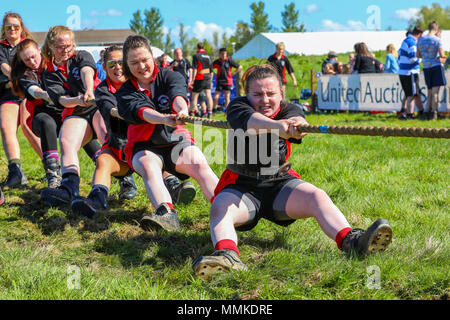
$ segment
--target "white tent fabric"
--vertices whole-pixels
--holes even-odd
[[[101,46],[79,46],[75,49],[77,50],[81,50],[88,51],[93,57],[96,62],[100,59],[100,54],[101,50],[105,49],[107,47]],[[163,54],[164,52],[160,49],[156,47],[151,47],[152,49],[153,54],[154,58],[156,58]],[[168,61],[171,62],[172,60],[169,55],[168,57]]]
[[[256,36],[238,51],[233,54],[233,59],[246,59],[252,57],[261,58],[265,59],[275,52],[275,45],[279,42],[285,42],[286,54],[322,55],[332,51],[339,53],[353,52],[354,44],[358,42],[365,42],[371,51],[385,50],[387,45],[393,43],[397,51],[405,37],[406,31],[347,31],[345,32],[316,32],[294,33],[262,33]],[[450,50],[450,31],[442,31],[442,42],[444,46],[444,50]]]

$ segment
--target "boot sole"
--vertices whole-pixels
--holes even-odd
[[[79,215],[91,218],[97,213],[97,209],[91,206],[87,203],[81,200],[74,200],[73,202],[72,200],[71,208],[73,212]]]
[[[209,256],[203,256],[197,259],[199,261],[194,261],[194,267],[193,265],[194,272],[198,277],[204,280],[209,280],[212,276],[216,274],[230,271],[230,268],[223,259],[223,257]]]
[[[181,204],[186,205],[191,203],[195,197],[196,195],[196,190],[194,186],[192,185],[187,185],[189,186],[184,186],[180,192],[177,201],[174,203],[179,204]]]
[[[160,223],[153,219],[149,216],[144,216],[140,221],[140,225],[142,229],[147,231],[156,230],[160,230],[162,229],[170,232],[177,231],[181,230],[181,228],[174,228],[171,226],[167,226]]]
[[[369,244],[366,253],[370,254],[372,253],[379,252],[383,252],[388,246],[391,243],[392,239],[392,230],[390,226],[386,224],[381,224],[375,231],[372,236],[369,240]]]

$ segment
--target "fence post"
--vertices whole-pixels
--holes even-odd
[[[315,70],[311,70],[311,92],[312,90],[311,97],[311,104],[312,112],[315,113],[317,109],[317,98],[315,93],[316,89],[316,83],[317,81],[316,72]]]

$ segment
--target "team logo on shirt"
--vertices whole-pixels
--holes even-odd
[[[285,65],[285,61],[281,61],[281,65],[284,66]]]
[[[74,67],[72,70],[72,74],[73,76],[76,80],[80,80],[80,71],[78,67]]]
[[[158,102],[158,107],[162,110],[169,109],[169,97],[166,95],[161,95],[157,98]]]

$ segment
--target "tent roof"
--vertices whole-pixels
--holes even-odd
[[[293,33],[262,33],[256,36],[233,55],[233,59],[245,59],[251,57],[262,58],[266,58],[275,52],[275,44],[279,42],[285,42],[286,54],[322,55],[326,54],[330,51],[334,51],[338,53],[352,52],[354,44],[358,42],[365,42],[371,51],[385,50],[387,45],[391,43],[398,49],[405,37],[406,31],[348,31],[344,32],[315,32]],[[442,31],[442,41],[444,45],[450,47],[450,31]]]

